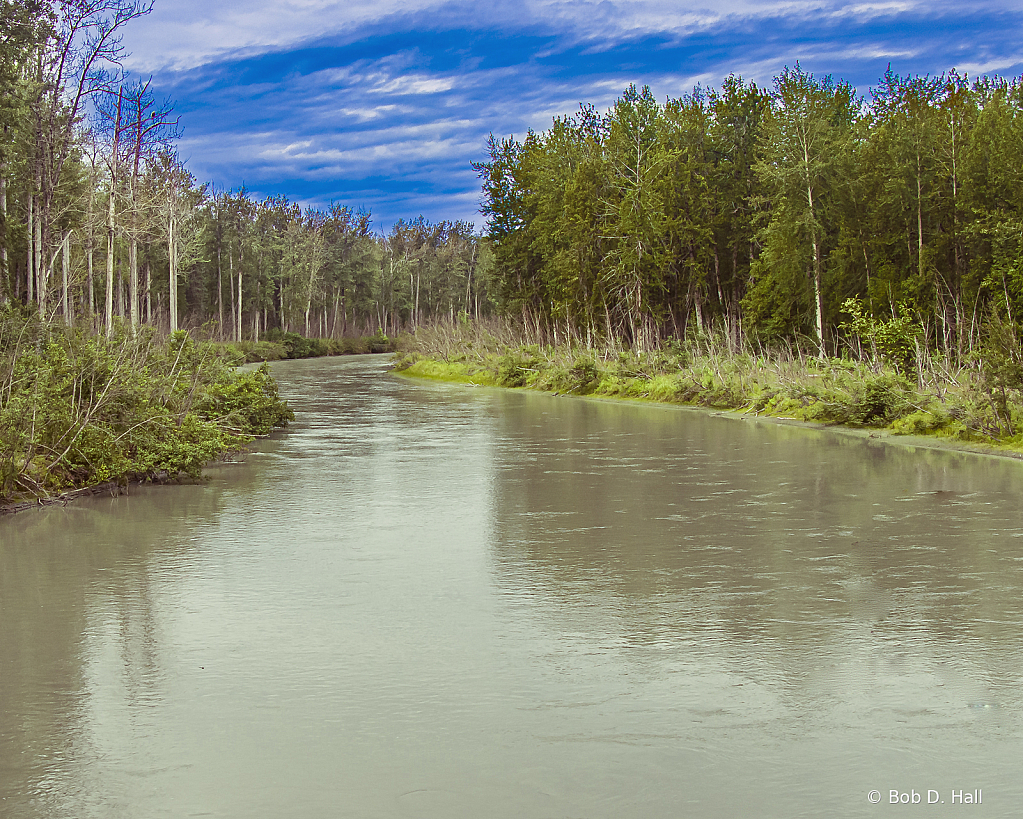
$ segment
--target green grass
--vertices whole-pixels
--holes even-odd
[[[824,359],[794,350],[731,350],[723,338],[705,338],[683,345],[673,342],[651,351],[632,351],[613,344],[598,349],[577,344],[550,344],[515,331],[506,324],[455,323],[426,329],[400,340],[395,369],[408,375],[447,381],[619,399],[642,400],[726,410],[820,424],[885,431],[892,435],[930,436],[973,448],[1023,452],[1023,401],[1018,391],[1009,391],[1008,420],[999,411],[981,366],[978,362],[954,367],[937,360],[928,360],[926,369],[913,378],[883,363],[840,358]]]
[[[470,373],[468,365],[464,362],[437,361],[429,359],[420,359],[399,370],[402,374],[419,378],[438,380],[448,382],[493,386],[494,382],[485,371]]]

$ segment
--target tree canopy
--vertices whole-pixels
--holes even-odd
[[[962,353],[978,341],[983,314],[999,309],[1015,320],[1023,313],[1023,201],[1018,158],[1023,147],[1023,88],[1019,79],[969,78],[953,70],[940,76],[901,76],[889,69],[865,98],[847,83],[807,72],[797,64],[781,72],[769,89],[730,75],[720,87],[657,102],[647,88],[630,87],[603,116],[584,105],[577,114],[556,119],[549,131],[489,142],[489,161],[478,164],[502,304],[511,312],[526,310],[584,335],[621,338],[644,347],[648,341],[718,327],[730,337],[808,338],[823,351],[834,351],[852,299],[876,319],[912,314],[936,349]]]

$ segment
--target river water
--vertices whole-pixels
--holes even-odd
[[[684,410],[410,381],[387,373],[385,357],[283,362],[274,369],[298,419],[239,462],[215,467],[204,485],[134,489],[129,497],[89,499],[0,520],[0,815],[6,819],[185,817],[512,818],[519,819],[704,817],[1019,816],[1023,802],[1023,511],[1023,463],[892,445],[871,439]]]

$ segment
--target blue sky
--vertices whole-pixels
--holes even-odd
[[[395,2],[391,0],[204,0],[156,0],[153,13],[126,30],[125,44],[133,54],[125,65],[137,75],[154,75],[154,87],[174,100],[183,125],[179,150],[198,179],[228,188],[245,184],[254,195],[283,194],[308,206],[335,201],[372,210],[374,229],[386,231],[399,218],[464,219],[480,224],[478,183],[469,163],[484,158],[487,135],[521,135],[548,127],[553,116],[573,112],[581,101],[606,109],[629,84],[648,85],[659,98],[681,95],[697,83],[716,87],[730,71],[768,86],[782,67],[799,61],[805,69],[847,80],[866,95],[890,63],[899,74],[940,73],[948,69],[1013,76],[1023,74],[1023,8],[1018,2],[917,0],[847,3],[835,2],[724,0],[705,5],[643,0],[488,2]]]

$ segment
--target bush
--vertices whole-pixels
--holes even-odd
[[[583,355],[575,359],[571,366],[566,370],[560,372],[554,381],[554,385],[559,392],[586,394],[593,392],[601,380],[601,373],[598,369],[595,361],[591,356]]]
[[[279,397],[276,383],[270,374],[268,365],[264,362],[256,371],[236,374],[232,379],[215,383],[210,387],[197,407],[198,414],[205,419],[216,422],[225,428],[242,435],[266,435],[294,419],[294,414]]]
[[[907,381],[901,377],[890,373],[866,379],[863,383],[859,394],[855,396],[850,408],[850,421],[867,426],[885,426],[906,413],[910,407],[905,396],[911,389]]]
[[[893,422],[892,428],[897,434],[918,435],[932,434],[947,428],[951,420],[950,416],[940,411],[918,410]]]
[[[354,338],[347,337],[339,339],[330,339],[328,343],[328,355],[348,355],[369,353],[371,351],[368,343],[364,337]]]
[[[902,375],[916,377],[916,351],[919,338],[923,335],[923,329],[919,321],[914,319],[907,305],[901,302],[891,318],[882,321],[869,315],[866,305],[860,299],[846,299],[842,306],[843,312],[850,316],[850,321],[840,326],[860,338],[862,345],[866,345],[871,355],[876,354],[885,362],[897,368]]]
[[[261,340],[261,341],[253,343],[246,353],[246,362],[249,363],[273,361],[281,360],[287,358],[287,350],[282,344],[267,340]]]
[[[518,387],[525,386],[531,374],[539,371],[545,363],[540,359],[538,348],[534,347],[528,347],[512,350],[500,357],[497,363],[496,383],[501,386],[508,387]]]
[[[276,328],[272,328],[263,335],[264,340],[254,345],[250,343],[249,361],[263,361],[344,355],[393,352],[396,348],[395,341],[389,338],[380,330],[372,336],[352,337],[345,337],[338,339],[307,338],[292,332],[284,333]]]
[[[296,333],[289,332],[283,334],[281,342],[287,353],[287,358],[292,359],[298,359],[310,357],[312,355],[311,340],[303,337]]]
[[[995,434],[1013,436],[1016,432],[1016,424],[1010,404],[1011,392],[1023,389],[1023,359],[1014,327],[997,312],[991,314],[985,322],[984,341],[979,352],[979,361],[984,389],[994,415],[993,426]]]
[[[198,475],[207,462],[286,422],[292,417],[265,365],[254,373],[237,374],[229,365],[238,355],[209,343],[198,344],[182,331],[163,343],[149,330],[108,339],[61,326],[48,326],[8,311],[0,311],[0,501],[26,495],[42,495],[63,489],[160,473]]]
[[[381,328],[378,328],[377,332],[366,340],[370,350],[373,353],[381,353],[392,352],[394,348],[393,342],[386,336]]]

